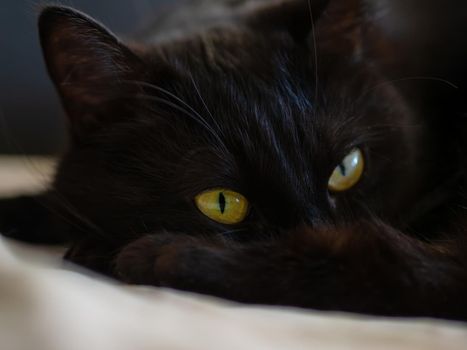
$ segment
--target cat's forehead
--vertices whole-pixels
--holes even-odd
[[[279,104],[300,104],[300,109],[309,108],[303,105],[311,101],[316,80],[315,70],[306,50],[296,45],[290,37],[279,34],[268,37],[247,30],[229,29],[220,29],[207,32],[170,45],[166,47],[159,47],[158,54],[163,56],[163,60],[177,73],[172,76],[174,80],[165,82],[185,98],[197,100],[202,95],[204,102],[210,105],[222,104],[224,110],[242,105],[260,105],[278,110],[286,106]],[[157,83],[158,78],[156,75],[153,82]]]
[[[368,109],[372,109],[370,99],[364,99],[365,87],[374,78],[369,78],[358,64],[344,58],[341,64],[331,65],[324,61],[316,63],[316,52],[307,45],[297,43],[289,36],[279,33],[266,35],[248,30],[235,28],[211,31],[158,47],[153,54],[158,57],[152,61],[156,66],[159,58],[178,73],[162,84],[176,97],[183,106],[194,114],[202,117],[202,124],[194,124],[202,133],[210,129],[220,129],[220,138],[235,149],[244,148],[247,154],[249,149],[261,147],[277,154],[286,147],[290,158],[297,152],[307,151],[316,158],[320,150],[327,149],[326,158],[332,156],[331,165],[359,142],[361,129],[373,121],[383,123],[384,113],[369,114]],[[197,133],[185,135],[186,139],[199,138]],[[150,83],[160,85],[157,74]],[[217,146],[218,140],[208,137]],[[180,113],[180,118],[184,118],[184,113]]]
[[[267,38],[263,35],[244,30],[219,30],[198,35],[165,47],[159,47],[156,54],[176,73],[163,83],[175,93],[197,105],[201,97],[210,108],[234,112],[242,112],[240,107],[251,108],[271,108],[278,111],[286,105],[300,104],[300,108],[308,108],[302,104],[310,102],[316,82],[315,71],[306,50],[297,46],[289,37],[277,34]],[[158,76],[154,75],[152,83],[159,84]]]
[[[246,91],[267,92],[281,84],[284,89],[291,89],[295,87],[307,90],[319,90],[324,91],[323,84],[334,90],[342,90],[342,94],[358,94],[352,81],[352,88],[346,90],[346,84],[351,80],[360,80],[359,85],[368,84],[371,77],[361,71],[366,68],[364,63],[355,61],[352,56],[327,52],[320,49],[320,45],[314,41],[298,42],[286,32],[280,31],[265,32],[255,31],[248,27],[237,26],[231,27],[226,26],[205,31],[177,40],[172,40],[163,45],[158,44],[153,51],[149,50],[149,56],[153,55],[158,57],[149,61],[158,66],[159,58],[166,64],[177,71],[181,78],[189,76],[192,81],[193,77],[202,86],[204,81],[210,88],[227,82],[231,83],[231,88],[235,88],[235,82],[241,83],[238,92]]]
[[[193,74],[206,70],[212,75],[224,73],[233,75],[243,73],[245,79],[252,75],[261,74],[281,69],[290,62],[299,60],[306,61],[311,66],[307,51],[299,48],[289,35],[279,32],[267,35],[260,32],[256,33],[250,29],[239,27],[221,27],[209,30],[185,37],[179,40],[169,41],[165,44],[157,45],[153,54],[162,56],[162,59],[181,71],[189,71]]]
[[[267,133],[269,127],[285,133],[292,128],[300,128],[304,130],[319,129],[338,121],[351,119],[353,106],[359,94],[348,81],[344,84],[329,82],[329,75],[324,70],[330,67],[323,64],[323,69],[315,64],[315,52],[313,48],[297,43],[289,36],[279,32],[267,36],[263,33],[256,33],[251,30],[234,28],[211,30],[182,40],[159,46],[153,54],[158,57],[152,61],[156,66],[159,59],[176,71],[172,81],[164,82],[165,87],[196,111],[214,115],[227,130],[237,126],[250,131],[255,130],[255,134]],[[157,74],[150,83],[159,84]],[[341,71],[337,75],[343,75],[344,68],[338,67]],[[355,70],[355,77],[362,76]]]

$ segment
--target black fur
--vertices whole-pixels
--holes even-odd
[[[453,84],[435,79],[396,79],[414,64],[398,50],[403,46],[387,36],[363,1],[289,1],[259,1],[230,7],[224,21],[216,20],[208,27],[171,36],[170,40],[151,32],[126,46],[99,24],[70,8],[49,7],[40,16],[40,37],[50,75],[55,82],[69,117],[73,143],[62,159],[53,186],[44,196],[54,209],[47,220],[59,225],[72,245],[66,256],[71,261],[131,283],[158,285],[211,294],[243,302],[276,304],[390,315],[431,316],[467,320],[467,274],[464,213],[463,105],[450,92]],[[253,206],[246,221],[233,227],[215,223],[197,211],[193,199],[201,191],[225,186],[245,195]],[[326,187],[330,174],[348,152],[358,146],[365,152],[366,168],[362,181],[347,193],[331,194]],[[14,215],[7,208],[5,222],[26,212],[19,208]],[[23,238],[26,228],[21,226],[13,235]],[[428,97],[435,92],[439,92],[436,102]],[[418,66],[428,71],[431,64]]]

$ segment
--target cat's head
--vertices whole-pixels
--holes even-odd
[[[370,26],[358,1],[271,1],[237,9],[224,24],[168,41],[123,43],[99,23],[72,9],[52,7],[45,9],[40,18],[40,35],[49,73],[57,87],[70,121],[72,143],[59,168],[54,186],[57,194],[74,210],[111,236],[125,237],[163,230],[193,234],[225,234],[237,239],[259,239],[291,230],[300,225],[325,225],[377,215],[390,220],[399,220],[425,183],[421,146],[423,142],[424,123],[406,104],[392,85],[385,80],[371,54]]]

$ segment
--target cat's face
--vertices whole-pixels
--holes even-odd
[[[163,230],[193,234],[218,234],[242,240],[262,239],[290,231],[301,225],[325,225],[354,220],[374,214],[395,221],[414,199],[423,183],[422,175],[426,168],[417,165],[424,126],[391,85],[384,80],[373,61],[365,57],[364,38],[356,37],[360,23],[340,31],[330,10],[324,20],[316,19],[315,36],[307,30],[302,37],[281,22],[276,26],[260,25],[261,11],[224,28],[216,28],[200,34],[190,34],[186,39],[154,45],[132,44],[130,50],[89,18],[67,9],[49,9],[41,17],[41,38],[50,73],[58,88],[70,118],[73,144],[61,163],[55,183],[56,191],[81,214],[111,236],[127,238],[144,233]],[[357,150],[362,172],[340,191],[333,190],[329,183],[334,171],[348,155]],[[232,221],[220,220],[200,208],[199,195],[205,193],[210,201],[236,199],[241,211]]]

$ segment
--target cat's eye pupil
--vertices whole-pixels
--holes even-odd
[[[222,214],[226,213],[225,212],[226,206],[226,201],[225,196],[223,192],[220,192],[219,195],[219,207]]]
[[[205,191],[199,194],[195,198],[195,203],[200,212],[212,220],[222,224],[231,225],[238,224],[245,220],[249,210],[249,202],[242,194],[228,189],[214,189]]]
[[[347,176],[347,174],[345,173],[347,173],[345,165],[342,162],[340,165],[339,163],[339,167],[338,165],[340,171],[343,176]]]

